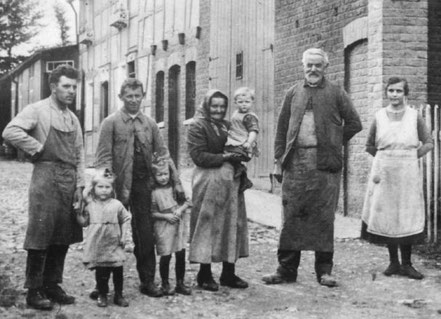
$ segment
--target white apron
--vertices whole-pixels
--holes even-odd
[[[377,235],[394,238],[405,237],[421,233],[424,229],[425,217],[423,193],[420,170],[417,155],[417,149],[419,145],[417,126],[417,111],[407,108],[401,121],[390,121],[384,108],[376,113],[376,142],[377,152],[373,162],[368,184],[362,215],[362,220],[366,223],[368,232]]]

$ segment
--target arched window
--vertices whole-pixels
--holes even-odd
[[[109,98],[108,81],[106,81],[101,84],[101,90],[100,95],[101,93],[100,104],[101,102],[100,109],[100,121],[101,121],[108,116],[109,112]]]
[[[180,76],[181,70],[179,65],[174,65],[169,69],[168,78],[168,146],[171,157],[178,166],[179,146],[179,124],[180,102]]]
[[[155,119],[157,123],[163,122],[164,120],[164,73],[165,72],[161,71],[156,74],[156,82],[155,99],[156,103],[155,108]]]
[[[196,73],[195,75],[196,67],[196,62],[192,61],[186,64],[186,76],[185,109],[185,119],[189,119],[193,117],[195,112],[196,87]]]

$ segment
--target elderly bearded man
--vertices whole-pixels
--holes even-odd
[[[342,163],[342,145],[362,129],[359,117],[345,91],[324,77],[326,69],[329,63],[327,55],[322,49],[310,48],[303,53],[303,66],[305,79],[289,89],[284,99],[278,122],[275,141],[275,156],[277,164],[281,165],[283,176],[282,188],[283,222],[277,254],[279,265],[275,273],[265,276],[261,279],[267,284],[278,284],[284,282],[296,282],[302,249],[315,251],[315,269],[317,280],[321,285],[332,287],[338,285],[331,273],[333,265],[334,215],[338,201]]]

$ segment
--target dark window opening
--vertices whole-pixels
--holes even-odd
[[[132,78],[136,78],[135,61],[130,61],[132,62],[128,62],[127,65],[128,77]]]
[[[171,158],[172,158],[174,162],[178,167],[179,147],[179,126],[180,94],[180,66],[176,65],[171,67],[168,74],[168,146]]]
[[[196,64],[194,61],[190,62],[186,65],[186,93],[185,91],[186,96],[185,107],[185,119],[189,119],[193,117],[195,113],[196,88],[196,75],[195,73],[196,69]]]
[[[100,119],[101,121],[109,115],[109,95],[108,82],[106,81],[101,84],[101,97],[100,102],[101,100],[101,106]]]
[[[243,75],[243,52],[240,52],[236,54],[236,79],[242,79]]]
[[[156,74],[156,84],[155,99],[156,103],[155,108],[155,119],[157,123],[163,122],[164,120],[164,72],[161,71]]]

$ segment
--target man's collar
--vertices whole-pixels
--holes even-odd
[[[303,86],[305,87],[309,87],[313,88],[315,87],[324,88],[325,86],[325,84],[326,80],[324,76],[321,81],[315,86],[311,86],[306,80],[307,79],[304,79],[304,83]]]
[[[60,108],[59,104],[56,99],[53,95],[50,95],[48,98],[48,99],[50,103],[51,108],[60,112],[64,112],[69,110],[67,106],[64,109]]]
[[[122,118],[124,122],[126,122],[131,119],[136,120],[134,119],[138,119],[142,122],[144,122],[144,120],[142,116],[141,117],[142,113],[140,110],[136,115],[137,116],[132,117],[123,106],[121,109]]]

